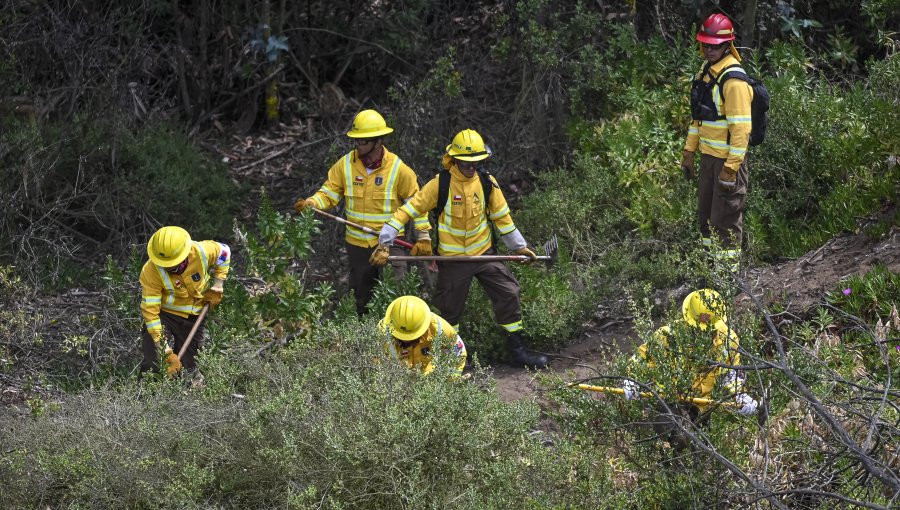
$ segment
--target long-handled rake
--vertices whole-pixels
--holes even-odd
[[[489,255],[467,256],[455,256],[433,255],[431,256],[389,256],[387,261],[431,261],[454,262],[477,262],[500,261],[529,261],[530,257],[523,255]],[[549,268],[555,265],[558,255],[558,239],[555,235],[543,245],[544,255],[537,256],[537,260],[544,261],[547,267]]]

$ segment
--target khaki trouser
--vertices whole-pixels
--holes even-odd
[[[361,317],[366,311],[366,306],[371,298],[374,287],[381,275],[381,268],[370,264],[369,259],[375,248],[365,248],[346,243],[350,269],[349,278],[349,285],[355,296],[357,314]],[[394,274],[398,278],[403,278],[407,270],[407,262],[391,262]],[[404,248],[395,245],[390,248],[390,255],[409,255]]]
[[[172,333],[174,337],[173,351],[177,355],[199,316],[195,314],[185,318],[161,310],[160,317],[164,330]],[[141,332],[143,360],[140,367],[141,372],[158,369],[159,354],[155,343],[144,325]],[[206,317],[197,330],[181,361],[184,369],[189,370],[195,368],[196,364],[195,358],[198,352],[205,327]]]
[[[743,213],[746,202],[748,171],[746,160],[742,163],[737,174],[735,190],[731,192],[723,191],[719,184],[719,175],[726,160],[701,153],[699,169],[698,216],[698,223],[701,234],[704,240],[713,239],[713,234],[722,249],[739,251],[741,247],[743,219]]]
[[[511,327],[519,330],[521,326],[520,286],[508,268],[502,262],[440,262],[436,292],[433,303],[440,310],[440,315],[452,325],[458,326],[465,307],[465,303],[473,277],[477,278],[485,292],[491,301],[496,321],[509,331]]]

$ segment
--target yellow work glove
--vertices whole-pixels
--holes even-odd
[[[526,247],[518,249],[515,253],[518,255],[524,255],[530,258],[521,262],[524,264],[530,264],[537,260],[537,255],[530,249]]]
[[[718,176],[720,188],[724,191],[731,192],[735,191],[736,185],[736,179],[737,173],[726,167],[723,167]]]
[[[171,377],[182,369],[182,364],[178,356],[174,353],[172,349],[167,347],[165,351],[166,374]]]
[[[211,288],[204,292],[203,297],[204,301],[209,304],[211,310],[215,309],[219,305],[222,300],[223,296],[223,291]]]
[[[389,251],[389,247],[385,245],[380,245],[375,248],[369,259],[370,264],[374,266],[385,266],[388,261]]]
[[[310,207],[314,207],[318,204],[312,199],[308,198],[306,199],[302,199],[297,201],[294,205],[295,211],[299,214],[303,212],[306,208]]]
[[[411,255],[416,256],[429,256],[433,254],[432,245],[430,239],[418,239],[415,244],[411,250]]]
[[[684,150],[682,155],[681,168],[683,172],[685,179],[689,181],[694,180],[696,176],[694,170],[694,159],[695,153],[685,150]]]

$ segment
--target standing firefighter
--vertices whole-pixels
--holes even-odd
[[[323,210],[330,209],[345,199],[347,221],[378,231],[399,207],[419,190],[416,175],[398,156],[388,150],[382,143],[382,137],[392,132],[381,115],[373,110],[364,110],[357,115],[347,136],[354,140],[356,148],[341,158],[329,169],[327,180],[313,196],[296,201],[294,208],[299,213],[310,206]],[[347,224],[345,238],[350,268],[349,283],[355,297],[357,314],[362,317],[371,298],[374,286],[379,277],[379,268],[369,265],[369,259],[379,240],[375,236]],[[412,255],[431,255],[432,249],[427,218],[421,218],[415,222],[417,241],[412,251]],[[393,263],[396,276],[402,277],[407,269],[404,262]],[[392,247],[396,256],[405,254],[401,247]],[[400,230],[401,235],[405,227],[401,225]]]
[[[711,289],[703,289],[689,294],[682,303],[682,320],[671,325],[659,328],[648,341],[639,347],[633,361],[647,364],[651,369],[663,363],[667,369],[671,369],[674,376],[684,373],[692,379],[688,392],[678,396],[696,398],[709,399],[717,382],[721,380],[727,393],[734,396],[735,402],[740,406],[738,412],[747,415],[756,413],[757,402],[743,391],[743,378],[733,369],[709,364],[708,359],[727,366],[740,365],[739,340],[736,334],[727,326],[724,302],[718,292]],[[703,352],[691,352],[689,347],[675,339],[698,335],[701,339],[700,344],[705,346]],[[629,399],[639,399],[641,391],[639,385],[630,379],[626,379],[623,386],[625,397]],[[706,406],[698,407],[693,404],[686,404],[689,414],[694,420]],[[663,388],[663,381],[656,381]]]
[[[385,348],[393,358],[411,368],[419,368],[426,376],[434,370],[433,358],[435,354],[433,350],[437,345],[437,340],[444,336],[444,342],[440,349],[443,354],[451,354],[456,358],[452,375],[453,379],[460,378],[465,367],[467,354],[464,343],[453,326],[444,319],[431,311],[425,301],[415,296],[401,296],[393,301],[387,308],[384,319],[379,323],[379,328],[385,336]]]
[[[723,14],[713,14],[707,18],[696,37],[701,44],[702,52],[706,60],[695,80],[691,96],[692,119],[684,148],[681,166],[687,180],[695,179],[694,156],[699,147],[700,153],[698,196],[698,221],[704,247],[711,251],[711,256],[732,271],[737,271],[741,252],[742,228],[748,181],[748,170],[745,159],[752,125],[751,118],[752,87],[742,79],[722,79],[725,72],[731,77],[747,76],[740,65],[740,57],[733,43],[735,37],[732,22]]]
[[[142,332],[142,372],[156,368],[160,354],[164,353],[167,373],[172,374],[180,370],[182,365],[193,370],[204,323],[196,330],[194,338],[180,361],[171,347],[166,344],[163,335],[163,326],[174,335],[174,350],[180,350],[192,328],[198,320],[203,307],[208,303],[212,309],[222,301],[224,282],[228,275],[230,264],[230,249],[227,245],[213,241],[193,241],[187,231],[177,226],[166,226],[158,230],[151,238],[147,247],[149,261],[144,264],[140,276],[142,291],[141,308],[144,320]]]
[[[537,258],[535,253],[527,247],[526,241],[514,224],[506,201],[494,177],[477,169],[477,163],[489,157],[492,153],[475,130],[467,129],[458,133],[447,147],[442,162],[445,169],[429,182],[382,227],[379,238],[380,246],[373,254],[371,261],[373,265],[384,265],[387,261],[390,245],[399,234],[404,224],[412,218],[424,218],[431,210],[438,208],[438,251],[441,256],[475,256],[494,253],[491,222],[500,235],[507,248],[514,253],[530,257],[529,263]],[[491,301],[497,322],[507,331],[513,365],[543,368],[549,363],[546,356],[528,353],[524,347],[519,283],[502,262],[475,262],[440,262],[436,292],[434,303],[441,313],[457,330],[472,280],[476,277]]]

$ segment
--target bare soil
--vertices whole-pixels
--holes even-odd
[[[851,276],[865,274],[878,264],[885,265],[891,272],[900,272],[900,228],[894,227],[888,236],[876,241],[863,234],[844,234],[830,240],[822,246],[794,260],[770,266],[747,269],[742,276],[755,296],[766,306],[776,300],[786,305],[788,311],[801,316],[812,306],[824,301],[825,292],[836,288],[839,282]],[[612,375],[605,368],[611,355],[621,351],[632,352],[638,343],[629,317],[597,317],[592,320],[584,333],[559,352],[548,371],[568,382],[599,375]],[[549,388],[539,383],[535,372],[498,366],[493,371],[498,394],[505,401],[530,399],[544,406],[543,394]],[[738,306],[749,306],[749,299],[746,295],[738,297]],[[606,385],[615,385],[614,379]]]

